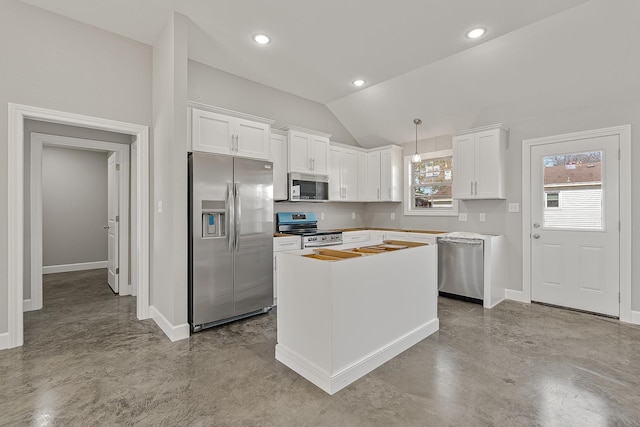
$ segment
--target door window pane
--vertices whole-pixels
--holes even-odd
[[[543,161],[544,175],[544,190],[543,219],[545,227],[550,228],[585,229],[602,229],[603,223],[602,165],[603,151],[593,151],[592,152],[572,153],[544,157]]]

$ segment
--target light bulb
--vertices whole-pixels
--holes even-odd
[[[416,152],[412,157],[412,163],[418,163],[422,161],[420,154],[419,154]]]

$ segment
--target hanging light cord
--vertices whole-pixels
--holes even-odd
[[[418,134],[417,136],[418,126],[422,123],[422,119],[414,119],[414,123],[416,127],[415,151],[415,153],[413,157],[412,158],[412,162],[415,163],[421,162],[421,157],[418,153],[418,145],[417,147],[418,139]]]

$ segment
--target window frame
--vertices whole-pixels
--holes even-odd
[[[411,216],[458,216],[458,201],[453,197],[451,209],[435,208],[414,208],[412,205],[412,175],[413,175],[411,159],[412,155],[404,157],[404,215]],[[420,153],[423,161],[432,159],[436,159],[446,157],[451,157],[453,162],[451,183],[453,191],[453,176],[455,173],[455,162],[453,158],[453,150],[449,149],[434,152]]]
[[[544,210],[560,210],[562,207],[562,196],[561,198],[562,191],[558,190],[548,190],[550,191],[545,190],[544,193]],[[553,194],[557,194],[558,198],[557,197],[558,206],[552,207],[548,206],[548,202],[549,202],[548,196],[550,193]]]

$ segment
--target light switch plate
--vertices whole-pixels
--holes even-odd
[[[325,214],[326,213],[322,212],[320,214],[320,219],[323,220],[325,219]]]
[[[393,220],[395,220],[395,213],[391,213],[390,215],[390,219]]]
[[[486,217],[485,213],[479,213],[479,221],[482,222],[486,221]]]
[[[163,211],[163,201],[161,200],[159,200],[157,206],[157,211],[158,213],[162,213]]]
[[[459,221],[464,222],[468,221],[467,220],[467,213],[459,213]]]
[[[519,212],[519,203],[515,202],[517,203],[509,203],[508,206],[508,212],[516,213]]]
[[[354,213],[353,211],[351,216],[354,221],[356,218],[356,216],[355,211]]]

